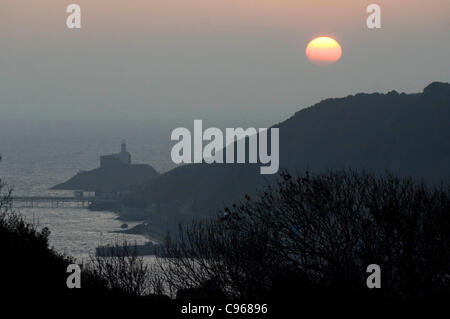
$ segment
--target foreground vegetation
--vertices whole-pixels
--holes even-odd
[[[0,264],[0,290],[10,298],[26,298],[26,300],[35,300],[45,297],[50,299],[54,297],[62,298],[85,297],[97,295],[102,296],[123,295],[122,291],[109,289],[105,280],[88,269],[83,269],[83,289],[82,293],[76,289],[68,289],[66,283],[68,265],[75,263],[74,259],[59,253],[50,248],[48,241],[50,232],[46,227],[40,230],[33,224],[28,222],[19,214],[12,211],[11,191],[4,191],[4,185],[0,185],[0,246],[2,254],[2,260]]]
[[[161,298],[165,295],[182,299],[221,299],[225,298],[244,299],[336,298],[347,297],[354,299],[414,300],[449,297],[450,282],[450,189],[442,187],[430,189],[423,184],[389,175],[379,177],[369,174],[344,171],[315,175],[308,173],[295,177],[284,172],[278,184],[268,188],[253,199],[248,196],[240,203],[228,208],[213,218],[182,226],[176,236],[167,236],[164,257],[157,258],[155,264],[149,265],[130,246],[116,251],[111,258],[94,257],[82,267],[82,289],[67,289],[66,282],[68,265],[74,263],[73,259],[55,252],[48,244],[49,229],[39,230],[12,211],[10,192],[4,190],[0,197],[0,244],[3,258],[0,264],[1,288],[11,296],[34,297],[39,295],[64,297],[101,298],[143,296],[149,298]],[[368,264],[378,264],[381,268],[381,289],[368,289],[366,285]]]
[[[219,217],[206,221],[200,221],[182,228],[177,239],[168,239],[167,244],[169,259],[161,260],[161,270],[165,280],[179,292],[179,297],[186,296],[204,298],[282,298],[317,297],[365,299],[374,297],[387,300],[404,299],[424,299],[448,296],[450,287],[450,189],[445,187],[431,189],[423,184],[389,175],[378,177],[373,175],[348,171],[315,175],[307,173],[296,178],[285,172],[277,185],[269,188],[253,199],[247,196],[244,202],[226,209]],[[366,283],[367,276],[366,267],[371,264],[378,264],[381,268],[381,289],[368,289]]]

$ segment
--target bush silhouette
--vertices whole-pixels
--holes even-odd
[[[243,202],[226,209],[219,217],[182,227],[176,239],[167,237],[167,253],[170,258],[161,262],[168,283],[182,292],[186,299],[188,291],[193,291],[192,296],[201,295],[198,290],[214,280],[216,295],[209,294],[211,298],[223,296],[231,298],[291,298],[320,296],[334,298],[350,297],[362,299],[370,296],[387,300],[431,298],[448,294],[450,281],[450,191],[444,187],[431,189],[423,184],[389,175],[378,176],[350,171],[341,171],[315,175],[308,172],[296,178],[285,172],[277,185],[269,188],[253,199],[248,196]],[[382,270],[382,289],[368,289],[366,285],[366,267],[371,264],[379,264]]]
[[[59,253],[49,247],[48,239],[50,232],[48,228],[38,230],[35,225],[28,222],[19,214],[13,211],[12,204],[11,191],[4,191],[4,185],[0,183],[0,248],[3,256],[0,265],[0,290],[10,298],[25,298],[25,300],[38,300],[45,299],[52,302],[56,299],[70,301],[74,298],[78,298],[88,301],[95,297],[95,300],[108,299],[112,297],[131,297],[138,294],[133,288],[133,284],[129,284],[127,288],[119,285],[111,285],[109,278],[100,272],[96,264],[82,265],[81,282],[81,289],[68,289],[66,282],[68,275],[67,266],[76,262],[73,258]],[[118,262],[114,265],[122,269],[122,276],[126,277],[132,272],[122,266],[122,262]]]

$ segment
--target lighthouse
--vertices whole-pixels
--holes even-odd
[[[122,140],[121,146],[120,153],[108,155],[104,155],[100,157],[100,167],[116,167],[116,165],[131,165],[131,155],[127,150],[127,148],[125,140]]]
[[[131,163],[131,155],[127,150],[126,141],[124,140],[122,140],[121,147],[121,151],[117,156],[122,163],[128,165],[132,164]]]

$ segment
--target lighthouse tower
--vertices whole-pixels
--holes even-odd
[[[117,155],[122,163],[125,164],[130,165],[131,163],[131,155],[127,150],[127,148],[125,140],[122,140],[121,148],[121,152],[118,154]]]
[[[117,168],[117,165],[131,165],[131,155],[127,150],[127,148],[125,140],[123,140],[121,145],[121,149],[120,153],[100,156],[100,167],[107,168]]]

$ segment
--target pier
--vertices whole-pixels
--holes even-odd
[[[77,197],[69,196],[65,197],[59,196],[20,196],[12,198],[13,202],[13,206],[17,208],[40,208],[38,207],[47,208],[59,208],[63,207],[72,208],[86,208],[94,202],[97,203],[115,203],[119,202],[116,200],[98,199],[94,197]]]

